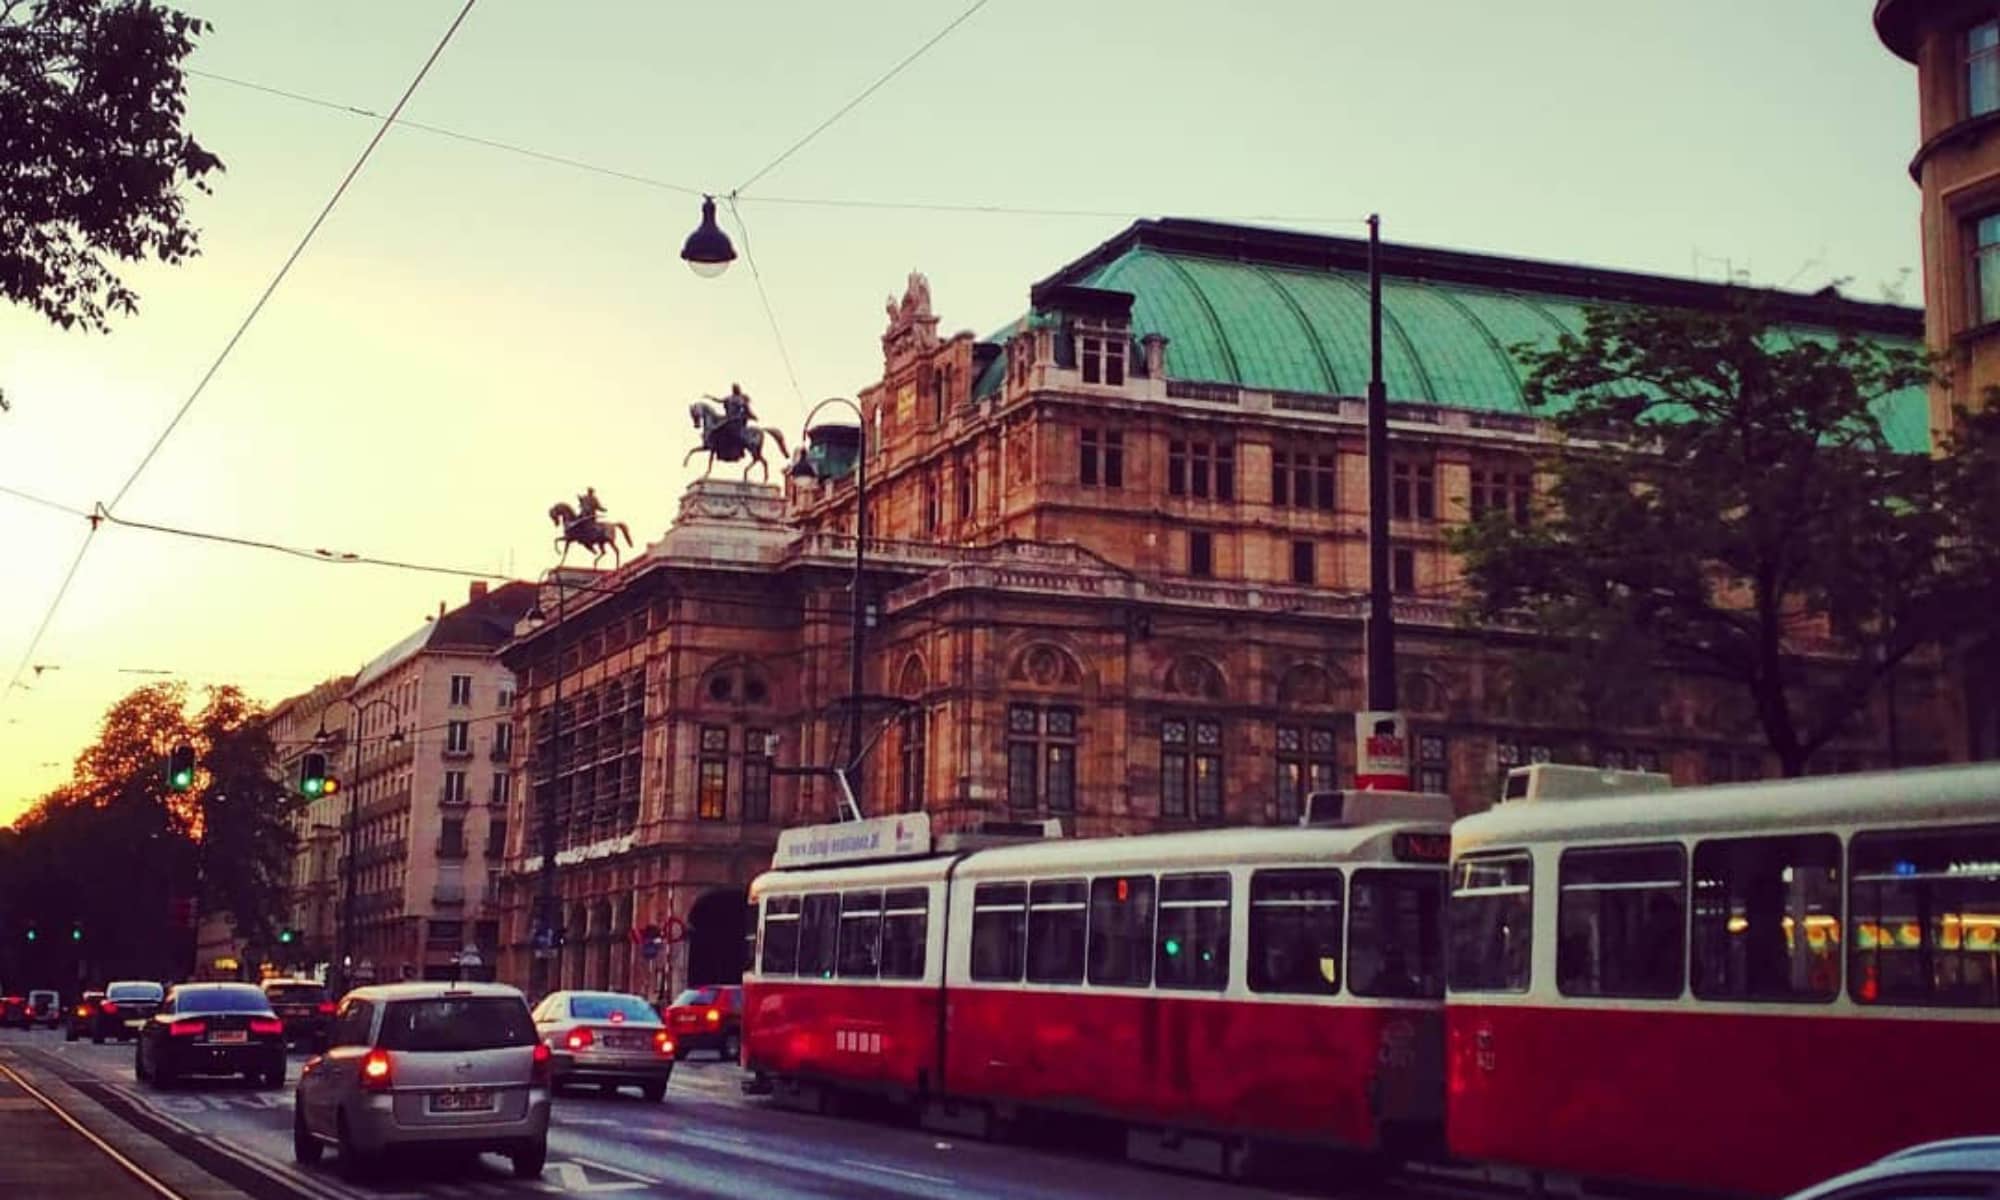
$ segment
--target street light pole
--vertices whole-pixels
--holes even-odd
[[[1357,717],[1356,788],[1406,791],[1410,786],[1410,737],[1401,714],[1397,712],[1392,585],[1392,549],[1390,523],[1391,479],[1383,357],[1379,214],[1367,217],[1369,232],[1368,261],[1369,287],[1370,376],[1366,396],[1366,445],[1369,480],[1368,540],[1370,577],[1369,614],[1365,630],[1366,711]]]
[[[346,848],[343,867],[343,895],[337,948],[333,965],[338,984],[334,990],[337,995],[346,992],[350,980],[350,959],[353,953],[354,911],[358,881],[358,816],[360,785],[362,724],[367,712],[378,705],[394,709],[386,698],[379,697],[362,705],[355,706],[346,813]],[[399,728],[388,735],[392,742],[401,741],[402,735]]]

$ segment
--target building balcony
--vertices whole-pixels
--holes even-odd
[[[440,859],[464,859],[467,854],[467,846],[463,839],[440,839],[436,845],[436,857]]]
[[[438,883],[434,889],[432,897],[433,906],[441,908],[462,906],[466,902],[465,886],[461,883]]]
[[[504,765],[511,761],[512,748],[511,742],[506,744],[495,744],[489,750],[488,757],[491,762]]]
[[[438,804],[445,806],[467,806],[470,802],[470,794],[468,790],[461,790],[454,794],[448,784],[440,784],[438,791]]]
[[[441,757],[446,761],[469,761],[473,756],[473,748],[469,744],[456,748],[448,746],[441,751]]]

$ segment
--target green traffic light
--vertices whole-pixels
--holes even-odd
[[[287,929],[281,931],[278,939],[281,944],[290,944],[294,939],[294,934],[292,930]]]
[[[190,771],[183,770],[174,773],[171,778],[170,783],[175,790],[185,791],[191,787],[193,777]]]
[[[324,788],[324,781],[316,778],[309,778],[304,781],[302,789],[307,796],[318,796]]]
[[[38,931],[32,928],[26,931],[26,939],[30,942],[34,942],[38,940]]]
[[[1170,957],[1175,957],[1179,955],[1181,948],[1181,944],[1178,939],[1168,938],[1164,943],[1163,948],[1165,953]]]
[[[83,940],[83,932],[80,927],[73,927],[71,933],[71,940],[74,942],[79,942]]]

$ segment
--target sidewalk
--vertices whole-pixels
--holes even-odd
[[[243,1193],[214,1179],[43,1071],[37,1071],[20,1056],[0,1057],[0,1066],[17,1073],[97,1137],[169,1189],[163,1194],[118,1164],[106,1151],[59,1117],[4,1071],[0,1071],[0,1196],[12,1200],[164,1200],[169,1194],[191,1200],[246,1200]]]

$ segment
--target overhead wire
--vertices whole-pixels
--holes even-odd
[[[976,0],[966,10],[863,90],[733,189],[732,196],[748,189],[825,131],[961,26],[991,0]]]
[[[804,404],[804,394],[776,314],[755,259],[747,226],[738,210],[736,197],[732,195],[727,198],[731,213],[743,242],[745,260],[748,265],[797,401]]]

